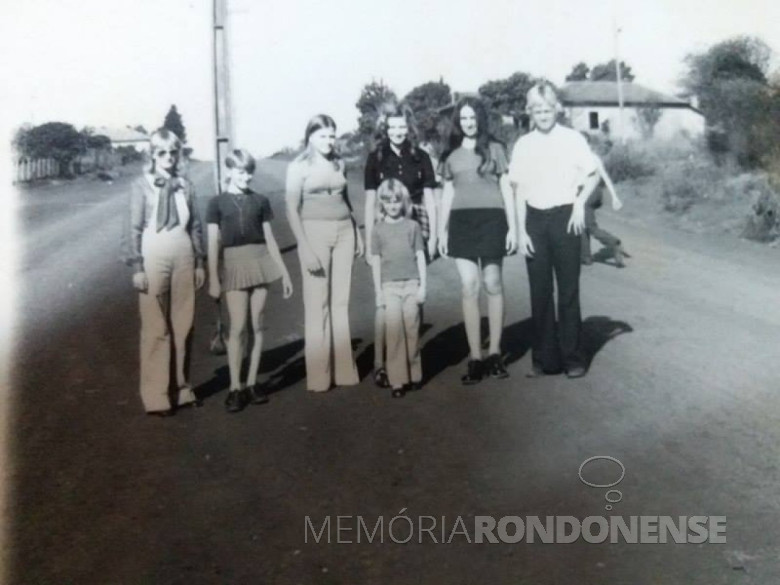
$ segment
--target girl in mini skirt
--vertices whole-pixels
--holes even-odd
[[[292,284],[271,228],[273,214],[268,197],[250,190],[248,186],[256,167],[255,160],[246,150],[232,150],[226,160],[228,186],[225,192],[216,196],[210,201],[207,213],[208,234],[209,294],[217,300],[224,290],[230,321],[227,349],[230,378],[230,387],[225,404],[228,412],[239,412],[249,402],[260,404],[268,401],[266,385],[256,383],[263,343],[263,315],[269,284],[281,278],[285,300],[292,295]],[[246,386],[240,380],[243,351],[243,334],[248,318],[255,334]],[[220,267],[220,246],[222,254]]]

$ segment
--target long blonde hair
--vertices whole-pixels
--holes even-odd
[[[405,185],[399,180],[395,178],[384,179],[377,189],[376,195],[377,217],[385,217],[385,213],[383,203],[391,200],[399,197],[402,204],[402,213],[404,217],[409,217],[411,213],[412,207],[411,197],[409,192]]]
[[[295,161],[305,161],[310,162],[314,156],[313,148],[309,143],[310,136],[321,129],[326,128],[336,130],[337,126],[333,118],[326,114],[319,114],[312,117],[307,124],[304,137],[304,150],[296,157]],[[341,160],[335,148],[326,158],[334,163],[334,167],[338,170],[342,170],[343,168]]]

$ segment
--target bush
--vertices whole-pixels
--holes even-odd
[[[772,187],[773,178],[762,176],[747,182],[744,187],[745,193],[752,198],[753,202],[751,212],[746,219],[741,236],[748,239],[761,242],[770,242],[776,240],[780,234],[780,193]]]
[[[726,177],[725,171],[715,166],[706,160],[700,160],[692,157],[681,164],[667,166],[662,179],[662,200],[664,209],[669,212],[677,214],[682,214],[689,210],[696,203],[709,198],[724,198]]]
[[[614,145],[603,158],[604,165],[612,180],[616,183],[627,180],[642,178],[654,174],[655,170],[648,158],[647,153],[643,152],[637,147],[631,144]]]

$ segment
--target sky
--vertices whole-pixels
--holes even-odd
[[[756,35],[780,52],[780,3],[775,0],[734,0],[704,3],[699,0],[592,0],[396,0],[376,3],[359,0],[227,0],[232,112],[235,144],[263,156],[300,142],[308,118],[321,112],[334,116],[341,132],[355,128],[358,114],[354,105],[364,84],[381,79],[401,97],[418,84],[442,78],[456,91],[475,91],[482,83],[523,71],[561,83],[574,64],[583,60],[591,65],[611,59],[616,50],[612,21],[620,26],[618,53],[632,68],[638,82],[660,91],[676,92],[686,53],[705,51],[711,44],[738,34]],[[199,159],[213,157],[214,124],[213,116],[211,0],[0,0],[4,18],[0,20],[0,73],[4,82],[0,108],[7,130],[21,124],[63,120],[79,127],[141,125],[150,130],[160,125],[171,103],[181,112],[190,143]]]

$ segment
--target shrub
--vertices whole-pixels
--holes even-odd
[[[662,200],[664,209],[669,212],[677,214],[682,214],[689,210],[693,205],[705,199],[723,199],[726,195],[726,171],[713,165],[710,161],[691,157],[676,165],[671,164],[666,167],[662,180]]]
[[[603,161],[606,169],[613,181],[617,183],[622,181],[641,178],[654,174],[654,170],[653,166],[648,159],[647,155],[634,145],[630,144],[624,145],[614,145],[604,157]]]

